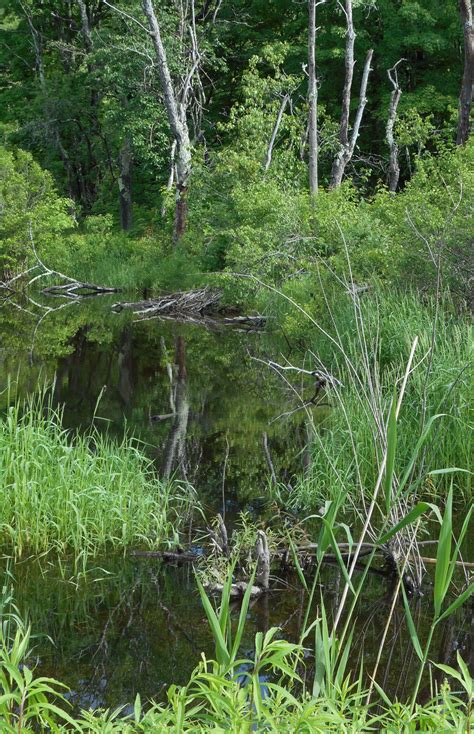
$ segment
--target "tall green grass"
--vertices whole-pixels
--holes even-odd
[[[383,453],[382,417],[388,415],[395,385],[399,380],[414,338],[419,340],[398,423],[397,459],[395,473],[408,464],[416,443],[431,419],[435,423],[412,471],[410,482],[415,495],[445,496],[454,475],[455,501],[472,499],[472,475],[468,472],[472,453],[472,370],[473,348],[472,328],[467,318],[453,313],[449,297],[443,298],[437,306],[433,300],[412,294],[395,293],[382,288],[374,288],[354,299],[340,288],[337,296],[328,293],[324,312],[316,320],[328,334],[320,332],[313,338],[310,359],[315,368],[323,367],[343,383],[343,387],[328,390],[325,399],[332,407],[315,426],[311,467],[287,500],[297,506],[313,509],[326,500],[336,497],[350,488],[350,496],[358,502],[362,496],[369,498],[376,483],[380,457]],[[431,473],[447,467],[459,469],[453,474]]]
[[[128,438],[117,443],[93,428],[84,435],[72,434],[63,428],[61,412],[53,409],[40,398],[23,406],[17,404],[9,408],[0,421],[0,548],[16,557],[28,553],[39,554],[50,551],[59,555],[71,553],[78,559],[97,555],[111,549],[122,551],[131,547],[155,548],[168,542],[176,542],[179,530],[190,516],[196,501],[191,488],[181,483],[160,481],[138,443]]]

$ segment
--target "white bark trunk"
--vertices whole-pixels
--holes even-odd
[[[165,107],[170,126],[176,145],[176,204],[174,237],[176,243],[184,233],[186,225],[187,213],[187,205],[186,198],[191,172],[192,162],[190,138],[185,112],[180,115],[167,60],[166,52],[162,42],[159,24],[153,6],[152,0],[142,0],[143,11],[147,19],[155,52]]]
[[[283,99],[280,106],[275,124],[272,133],[267,150],[264,167],[265,172],[267,172],[271,164],[273,150],[276,139],[281,123],[286,106],[289,100],[289,96],[290,95],[286,94]]]
[[[309,155],[309,185],[310,193],[312,197],[316,196],[318,192],[318,126],[317,111],[318,97],[316,67],[316,10],[317,0],[309,0],[308,59],[308,98],[309,106],[308,129]]]
[[[398,63],[386,72],[393,87],[390,104],[386,130],[386,139],[389,147],[390,155],[388,174],[388,183],[390,192],[396,192],[399,180],[400,170],[398,159],[399,148],[394,135],[394,127],[396,122],[398,105],[402,94],[398,81],[397,68]]]
[[[348,127],[349,119],[345,112],[349,113],[350,101],[350,86],[348,101],[346,98],[346,89],[347,85],[345,85],[343,97],[343,113],[341,118],[340,133],[340,149],[334,161],[332,170],[330,187],[335,188],[341,184],[344,176],[345,170],[353,155],[359,134],[364,111],[367,101],[366,95],[369,75],[371,70],[371,63],[373,55],[372,48],[368,53],[366,59],[361,83],[360,92],[359,103],[354,123],[350,137]],[[346,56],[346,81],[349,67]],[[351,86],[352,84],[352,73],[351,75]]]
[[[132,224],[132,179],[131,175],[132,163],[132,152],[130,139],[126,137],[121,149],[119,159],[119,168],[120,166],[118,181],[119,190],[120,218],[121,228],[125,231],[129,230]]]

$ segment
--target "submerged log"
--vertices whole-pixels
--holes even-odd
[[[230,588],[230,597],[233,599],[238,599],[244,596],[250,585],[245,581],[241,581],[232,584]],[[209,593],[216,594],[221,594],[224,588],[224,584],[220,583],[209,583],[204,587]],[[266,590],[260,586],[252,585],[250,595],[253,599],[259,596]]]
[[[145,551],[135,550],[130,552],[131,557],[158,558],[168,562],[177,562],[181,563],[186,562],[193,562],[197,560],[199,556],[195,553],[183,551]]]

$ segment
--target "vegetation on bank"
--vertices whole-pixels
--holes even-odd
[[[309,465],[292,490],[280,496],[281,504],[304,510],[315,510],[328,499],[336,499],[348,491],[357,504],[372,496],[384,447],[383,426],[389,413],[395,385],[399,384],[413,339],[418,338],[414,366],[410,375],[399,419],[396,464],[395,469],[400,479],[426,427],[433,424],[427,440],[411,469],[409,483],[412,497],[432,497],[445,494],[454,481],[456,502],[469,502],[472,496],[472,475],[469,470],[472,451],[472,425],[470,419],[472,376],[472,327],[468,317],[454,314],[450,296],[420,298],[416,293],[395,293],[389,288],[374,287],[355,296],[339,287],[329,292],[319,318],[313,321],[309,313],[293,319],[295,334],[302,333],[302,323],[306,322],[306,340],[312,346],[305,356],[304,368],[334,377],[336,381],[317,392],[314,404],[321,405],[321,412],[312,413],[313,404],[307,404],[308,420],[312,426],[313,448]],[[302,395],[312,398],[310,378],[306,377],[307,386]]]
[[[24,405],[18,403],[9,407],[0,422],[0,548],[18,559],[26,553],[39,554],[50,552],[59,556],[72,554],[77,565],[86,564],[88,558],[110,550],[123,551],[131,547],[157,548],[177,543],[178,534],[195,508],[196,502],[192,489],[184,483],[158,480],[154,466],[136,440],[125,438],[119,443],[93,428],[82,434],[72,435],[62,427],[61,414],[40,399],[33,399]]]
[[[473,682],[465,663],[458,652],[456,668],[438,665],[442,675],[439,687],[434,684],[425,704],[392,701],[377,684],[369,689],[364,686],[362,669],[358,672],[351,670],[351,639],[343,646],[329,632],[323,603],[320,616],[306,629],[304,646],[284,641],[276,627],[256,634],[254,652],[250,658],[241,657],[240,646],[250,599],[248,595],[244,598],[233,637],[231,633],[228,588],[226,583],[219,608],[216,613],[201,587],[201,594],[216,647],[216,660],[202,658],[185,686],[168,688],[167,703],[142,702],[138,695],[131,711],[85,711],[75,714],[69,709],[62,684],[52,678],[36,677],[29,665],[31,658],[31,628],[20,619],[4,587],[1,607],[0,634],[0,716],[5,734],[26,734],[31,731],[64,733],[74,731],[90,734],[148,734],[168,731],[177,734],[221,732],[231,734],[248,734],[253,731],[295,734],[311,734],[333,732],[381,732],[403,734],[420,731],[462,733],[470,728],[473,697]],[[308,641],[315,634],[318,663],[309,679],[305,671]]]

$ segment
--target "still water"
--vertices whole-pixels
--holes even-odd
[[[38,325],[38,316],[4,307],[0,312],[0,407],[52,383],[53,402],[64,406],[64,423],[68,427],[84,431],[93,422],[100,428],[121,437],[125,431],[139,439],[161,475],[185,478],[195,487],[207,517],[223,511],[230,526],[242,509],[254,517],[271,517],[274,507],[269,491],[272,475],[287,488],[309,463],[308,421],[319,422],[318,411],[294,410],[315,392],[310,381],[289,385],[258,360],[291,358],[292,345],[280,334],[246,333],[157,320],[135,323],[130,313],[111,313],[109,298],[101,298],[72,305],[49,315]],[[113,707],[130,703],[138,691],[143,698],[164,699],[169,683],[185,683],[202,652],[213,655],[212,643],[190,565],[164,565],[157,559],[116,557],[96,559],[83,579],[75,577],[67,561],[60,564],[49,559],[26,559],[12,567],[5,558],[1,565],[15,576],[15,601],[22,613],[29,615],[36,633],[35,646],[38,673],[57,677],[70,687],[72,703],[84,707]],[[255,631],[278,625],[289,640],[298,638],[304,613],[304,596],[296,578],[288,575],[251,606],[243,649],[250,654]],[[356,627],[354,650],[359,650],[367,670],[374,665],[390,600],[390,588],[382,577],[369,575]],[[405,627],[403,609],[398,608],[382,663],[383,685],[393,696],[409,691],[416,670],[415,659]],[[439,628],[433,649],[437,659],[452,664],[458,648],[466,659],[470,653],[472,610],[466,609]],[[329,610],[336,605],[344,582],[335,566],[325,568],[321,589]],[[429,625],[431,612],[428,594],[414,602],[413,614],[422,636]],[[311,674],[312,658],[308,654],[307,671]],[[358,669],[359,659],[350,662]]]

